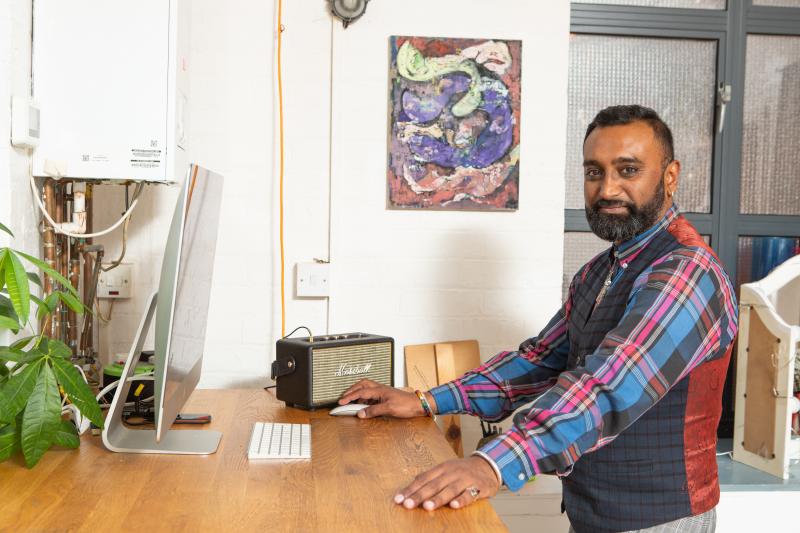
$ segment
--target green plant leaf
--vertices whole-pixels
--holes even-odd
[[[53,443],[64,448],[78,448],[80,445],[80,439],[77,433],[77,429],[71,421],[67,420],[61,420],[60,424],[53,437]]]
[[[19,362],[26,354],[18,350],[15,350],[9,347],[4,346],[0,346],[0,361],[6,361]]]
[[[42,287],[42,283],[41,279],[37,273],[33,272],[26,272],[28,279],[36,285],[40,287]]]
[[[31,336],[19,339],[10,345],[10,350],[23,350],[30,342],[39,336],[33,335],[35,336]]]
[[[45,299],[45,303],[50,312],[54,312],[57,308],[58,304],[60,300],[57,292],[50,293]]]
[[[79,298],[77,291],[70,282],[46,263],[39,259],[19,251],[14,252],[25,259],[32,264],[38,267],[46,274],[55,280],[67,289],[71,294],[77,298]]]
[[[41,299],[33,294],[30,295],[32,301],[37,304],[37,319],[41,321],[50,311],[45,301]]]
[[[19,322],[22,326],[27,323],[30,309],[30,298],[29,281],[23,265],[13,252],[6,255],[4,262],[5,280],[8,290],[9,295],[15,311],[19,318]]]
[[[18,436],[18,429],[14,423],[0,426],[0,461],[3,461],[7,459],[17,451],[19,439]]]
[[[84,307],[82,303],[70,293],[62,291],[56,291],[55,294],[73,311],[79,314],[82,314],[84,310]]]
[[[18,333],[20,327],[19,323],[12,319],[8,317],[0,315],[0,329],[6,329],[11,330],[14,334]]]
[[[19,323],[19,320],[11,301],[7,296],[0,294],[0,329],[9,329],[16,333],[22,327]],[[1,283],[4,278],[0,278]],[[3,320],[4,318],[8,320]]]
[[[36,348],[26,353],[21,350],[16,350],[7,346],[0,346],[0,361],[10,361],[16,363],[16,367],[22,366],[42,358],[45,354],[40,350]]]
[[[9,228],[1,223],[0,224],[0,230],[1,230],[7,233],[13,237],[15,238],[14,234],[13,234]]]
[[[63,359],[53,358],[51,361],[57,379],[59,384],[64,390],[68,398],[80,411],[82,415],[86,417],[96,426],[102,428],[103,426],[103,419],[100,408],[95,398],[94,394],[72,363]]]
[[[21,432],[21,445],[26,464],[30,468],[36,465],[46,450],[50,447],[61,420],[61,400],[54,374],[49,365],[44,364],[26,406],[24,411]]]
[[[60,424],[54,435],[53,443],[64,448],[78,448],[80,445],[80,438],[74,423],[68,420],[61,420]]]
[[[18,373],[11,376],[0,391],[0,422],[11,422],[17,414],[23,410],[34,388],[36,382],[44,364],[44,360],[41,358],[34,362],[30,363]]]
[[[0,290],[4,285],[4,274],[3,276],[5,261],[5,257],[7,256],[10,249],[8,248],[2,248],[0,251]]]
[[[56,358],[69,359],[72,355],[72,350],[64,343],[58,340],[44,337],[41,342],[38,349],[52,358]]]

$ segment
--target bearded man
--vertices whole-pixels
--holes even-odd
[[[339,399],[342,404],[357,400],[373,404],[358,415],[365,418],[383,416],[407,417],[455,413],[472,414],[489,421],[500,421],[527,404],[514,417],[513,426],[466,458],[445,462],[422,474],[396,495],[395,502],[409,509],[419,506],[431,511],[442,506],[461,508],[480,498],[492,497],[502,484],[516,491],[534,474],[556,474],[562,479],[564,508],[575,532],[665,531],[712,532],[715,528],[719,488],[715,450],[723,387],[738,322],[734,290],[716,255],[673,203],[681,166],[675,158],[671,131],[655,111],[634,105],[603,109],[587,128],[583,149],[585,212],[593,233],[614,244],[582,267],[572,280],[566,302],[539,335],[523,342],[516,351],[503,352],[456,380],[427,391],[411,393],[363,380],[352,387]]]

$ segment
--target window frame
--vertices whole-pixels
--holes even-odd
[[[747,36],[753,34],[784,36],[800,36],[800,7],[753,6],[752,0],[728,0],[725,9],[669,8],[571,3],[570,32],[576,34],[612,35],[627,37],[717,39],[717,63],[716,88],[722,83],[731,86],[731,100],[726,106],[723,131],[719,133],[718,96],[714,94],[715,113],[709,213],[683,213],[701,234],[710,236],[710,243],[725,267],[731,279],[736,284],[740,237],[753,236],[800,237],[800,215],[740,214],[743,130],[744,126],[744,91]],[[736,365],[734,352],[729,368],[723,400],[723,411],[719,429],[720,437],[730,437],[733,433],[734,382]],[[590,232],[583,209],[565,209],[565,232]]]

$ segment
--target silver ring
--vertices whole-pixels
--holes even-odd
[[[477,498],[480,492],[480,490],[473,486],[469,486],[466,490],[473,499]]]

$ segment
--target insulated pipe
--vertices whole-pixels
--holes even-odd
[[[84,286],[84,292],[86,296],[86,301],[93,304],[96,294],[96,289],[103,257],[104,253],[102,245],[89,245],[84,247],[84,256],[87,260],[86,263],[90,262],[90,252],[96,252],[96,257],[93,262],[94,263],[91,276],[86,282]],[[93,319],[90,313],[85,313],[83,319],[83,325],[80,345],[83,356],[88,359],[94,359],[93,351],[90,355],[89,350],[93,350],[92,335],[92,329]]]

